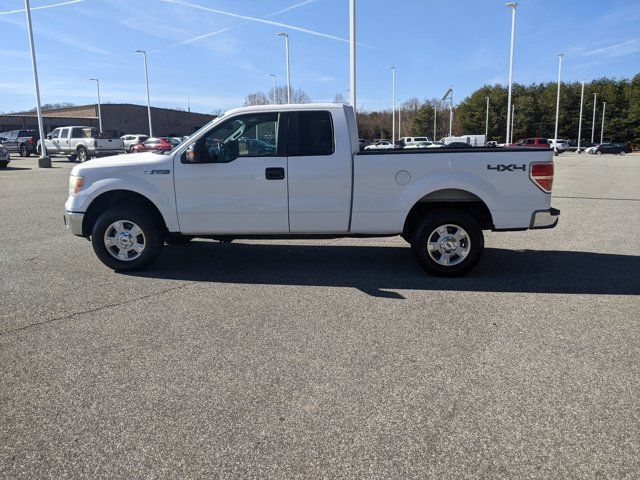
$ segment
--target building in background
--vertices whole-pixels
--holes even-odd
[[[142,105],[105,103],[101,105],[102,120],[104,133],[108,136],[119,137],[125,134],[148,134],[148,126],[147,107]],[[178,110],[152,107],[151,112],[154,132],[155,136],[181,136],[190,135],[216,117],[212,115]],[[47,134],[57,127],[77,125],[98,127],[97,103],[89,105],[77,106],[47,110],[43,110],[44,128]],[[0,132],[21,129],[38,129],[36,111],[5,114],[0,115]]]

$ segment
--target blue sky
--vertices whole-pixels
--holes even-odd
[[[348,98],[348,0],[31,0],[32,8],[68,3],[50,8],[36,9],[32,12],[43,103],[63,102],[86,103],[95,102],[95,84],[87,79],[100,78],[103,101],[145,103],[142,57],[131,53],[137,49],[148,49],[152,105],[186,108],[189,96],[192,111],[209,112],[240,106],[248,92],[271,88],[270,72],[276,74],[281,85],[285,79],[283,40],[275,35],[282,30],[290,35],[292,84],[305,90],[316,101],[331,101],[338,91]],[[510,10],[500,0],[397,0],[358,0],[358,106],[367,109],[391,108],[391,64],[397,67],[398,99],[440,97],[452,83],[457,101],[485,83],[507,83]],[[517,13],[514,81],[522,83],[554,81],[557,74],[556,52],[564,51],[563,79],[570,81],[603,77],[630,77],[640,71],[640,0],[521,0]],[[0,111],[15,111],[35,105],[24,12],[10,13],[24,7],[24,0],[0,0]]]

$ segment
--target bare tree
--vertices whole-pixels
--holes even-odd
[[[342,93],[336,93],[333,100],[333,103],[343,104],[346,103],[345,97],[344,97]]]
[[[275,91],[272,89],[267,93],[261,91],[249,93],[245,100],[245,106],[275,104],[287,104],[287,88],[284,86],[278,86]],[[300,89],[292,90],[292,103],[297,104],[310,103],[311,99],[307,93]]]

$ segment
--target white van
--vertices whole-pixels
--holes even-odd
[[[400,141],[405,147],[417,145],[418,143],[431,141],[430,137],[424,136],[419,136],[415,137],[402,137],[399,139]]]

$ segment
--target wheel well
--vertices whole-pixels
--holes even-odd
[[[141,207],[142,210],[152,215],[158,224],[166,232],[167,228],[162,215],[154,203],[144,196],[135,192],[124,190],[113,190],[102,194],[92,201],[84,217],[83,224],[83,236],[90,236],[95,222],[100,215],[106,210],[119,205],[134,206]]]
[[[408,237],[421,218],[433,210],[444,208],[453,208],[465,211],[473,217],[478,223],[481,229],[485,230],[489,230],[494,228],[492,216],[490,211],[486,204],[478,197],[474,194],[464,190],[454,189],[446,189],[433,192],[423,197],[412,207],[407,216],[404,224],[403,235]]]

